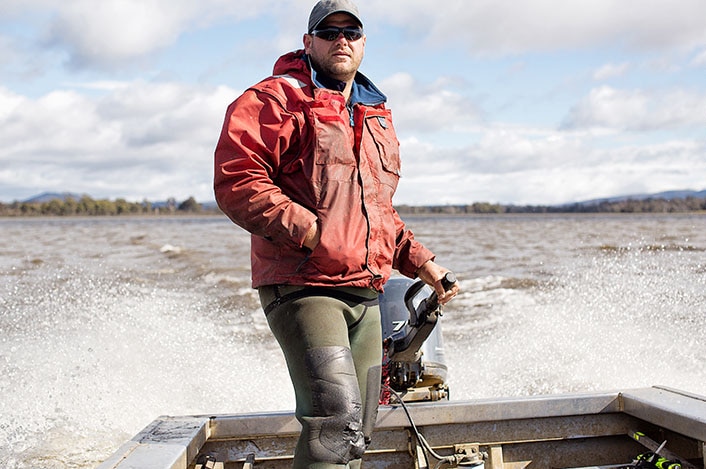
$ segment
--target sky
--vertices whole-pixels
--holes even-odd
[[[392,0],[358,0],[368,42],[361,70],[387,95],[401,147],[402,175],[394,203],[416,205],[470,204],[476,202],[511,204],[558,204],[611,196],[706,188],[706,0]],[[270,75],[276,58],[301,46],[313,0],[0,0],[0,202],[23,200],[43,192],[72,192],[97,198],[159,201],[171,198],[212,202],[213,153],[227,106],[249,86]]]

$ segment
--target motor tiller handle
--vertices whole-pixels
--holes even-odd
[[[388,351],[388,356],[391,360],[402,361],[417,361],[417,354],[424,342],[431,333],[441,315],[441,306],[438,300],[438,296],[435,291],[421,301],[415,309],[413,298],[427,285],[421,281],[417,281],[406,292],[404,301],[410,315],[408,321],[401,334],[392,336]],[[453,272],[447,272],[441,280],[444,289],[449,290],[457,280]]]

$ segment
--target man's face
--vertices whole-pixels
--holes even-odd
[[[347,82],[352,80],[364,56],[365,36],[357,40],[348,40],[341,34],[331,42],[313,35],[305,34],[303,39],[306,52],[317,69],[332,78]],[[316,29],[320,30],[329,27],[359,27],[358,23],[346,13],[335,13],[326,18]]]

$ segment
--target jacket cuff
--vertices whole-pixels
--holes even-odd
[[[412,279],[417,278],[417,272],[427,261],[436,259],[434,253],[419,243],[415,242],[408,252],[408,256],[397,265],[397,270],[403,275]]]

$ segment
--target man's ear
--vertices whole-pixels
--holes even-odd
[[[312,36],[308,34],[304,34],[303,37],[303,42],[304,48],[306,53],[309,54],[311,46],[313,40]]]

